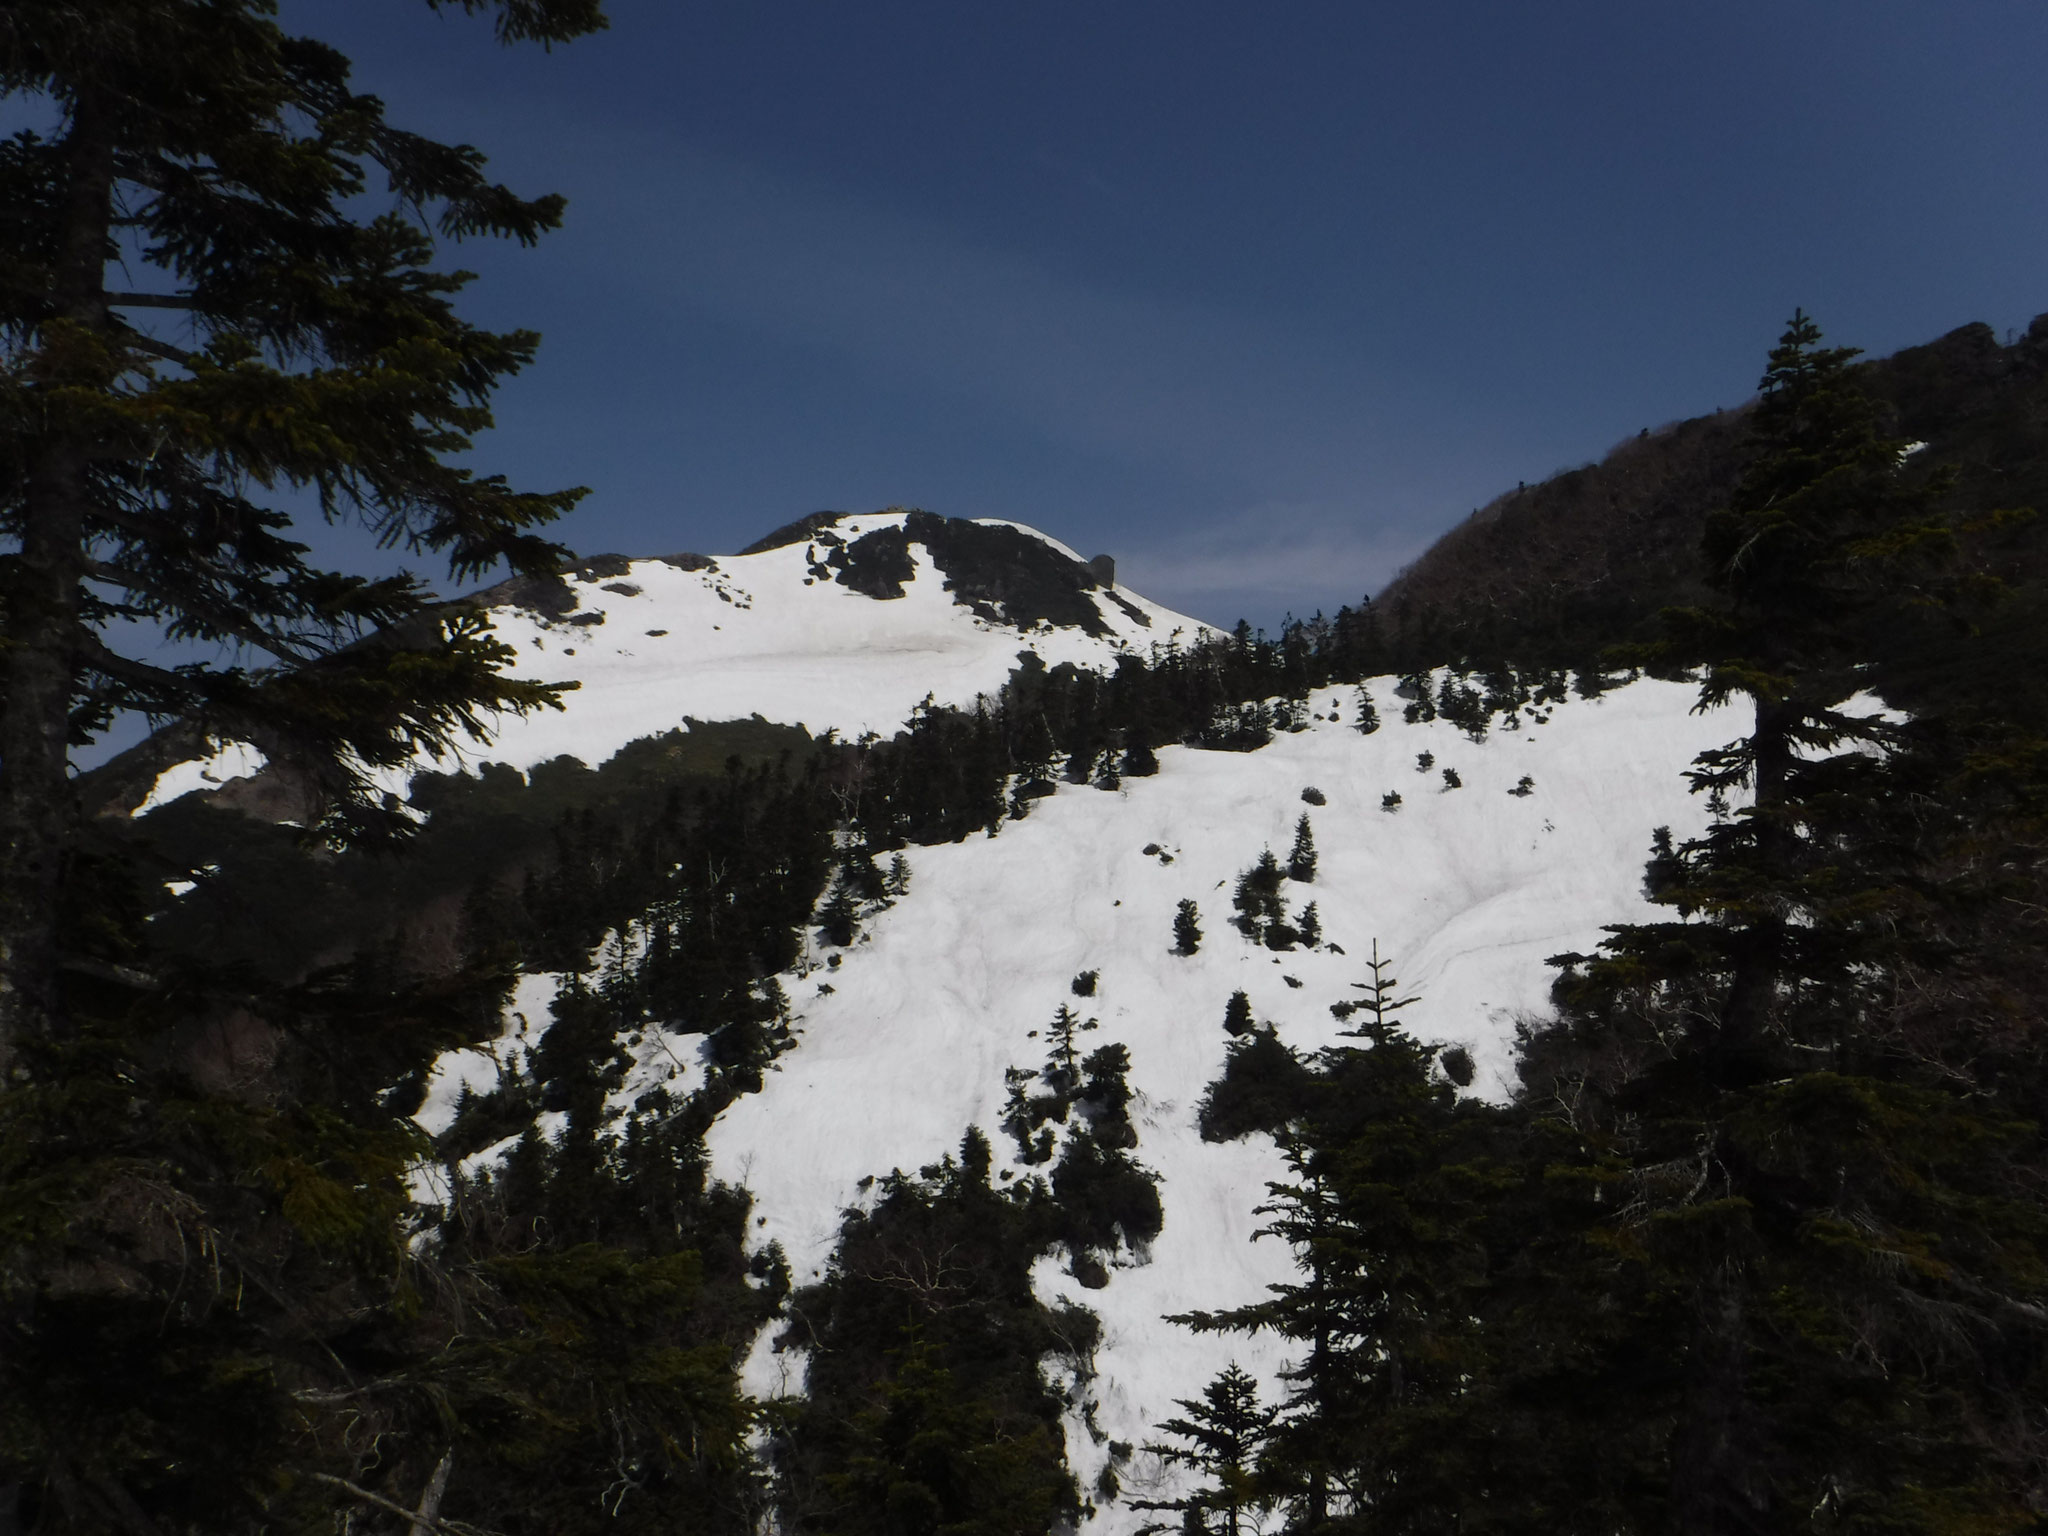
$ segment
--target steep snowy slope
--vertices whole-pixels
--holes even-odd
[[[1092,1042],[1121,1041],[1131,1050],[1141,1160],[1163,1175],[1164,1230],[1143,1261],[1116,1268],[1106,1289],[1087,1291],[1052,1261],[1040,1262],[1039,1290],[1095,1309],[1105,1325],[1095,1381],[1085,1388],[1101,1443],[1075,1411],[1068,1421],[1069,1461],[1088,1490],[1117,1442],[1141,1444],[1231,1358],[1268,1377],[1281,1361],[1271,1341],[1193,1335],[1162,1316],[1247,1302],[1288,1271],[1288,1255],[1276,1241],[1251,1241],[1265,1181],[1283,1173],[1269,1140],[1206,1146],[1195,1129],[1196,1100],[1224,1063],[1223,1005],[1241,987],[1289,1045],[1308,1050],[1337,1038],[1329,1005],[1354,996],[1374,940],[1420,1003],[1408,1016],[1414,1033],[1468,1045],[1479,1065],[1479,1090],[1504,1087],[1516,1017],[1545,1005],[1548,955],[1596,944],[1602,924],[1642,916],[1642,864],[1655,826],[1686,835],[1703,828],[1706,812],[1679,775],[1695,753],[1736,733],[1731,715],[1693,716],[1696,688],[1647,680],[1598,698],[1561,704],[1548,723],[1472,742],[1448,723],[1390,724],[1369,738],[1326,718],[1253,754],[1165,750],[1160,775],[1111,793],[1069,786],[993,839],[911,851],[913,888],[832,971],[784,979],[800,1018],[801,1045],[782,1059],[764,1092],[735,1103],[709,1138],[718,1171],[755,1192],[763,1239],[781,1240],[801,1281],[822,1265],[860,1178],[935,1161],[978,1123],[1012,1176],[1025,1174],[1000,1126],[1004,1068],[1043,1060],[1043,1029],[1062,1001],[1101,1021]],[[1227,923],[1235,877],[1269,845],[1284,859],[1301,812],[1308,811],[1321,854],[1314,884],[1288,886],[1289,910],[1315,899],[1332,949],[1275,954],[1249,943]],[[1090,1522],[1106,1536],[1144,1523],[1127,1505],[1171,1479],[1142,1454],[1121,1473],[1127,1496]],[[1206,939],[1193,957],[1171,954],[1173,912],[1183,896],[1200,903]],[[783,1385],[782,1362],[756,1357],[752,1386],[767,1393]],[[1349,689],[1312,699],[1318,717],[1344,713]],[[1099,970],[1097,996],[1073,999],[1070,978]],[[1397,812],[1380,809],[1387,790],[1404,796]],[[1303,804],[1310,785],[1328,804]]]
[[[808,519],[736,556],[594,560],[551,583],[516,581],[482,595],[498,638],[515,650],[512,675],[579,684],[563,709],[500,722],[492,742],[466,755],[524,769],[567,753],[595,766],[635,739],[696,720],[765,719],[848,736],[892,732],[927,695],[942,704],[967,704],[999,687],[1026,649],[1047,663],[1107,667],[1118,652],[1195,639],[1203,625],[1110,585],[1101,569],[1046,536],[997,519],[972,522],[898,510]],[[159,773],[135,806],[137,812],[262,771],[262,755],[249,746],[230,743],[208,758],[179,763]]]
[[[1505,1085],[1516,1016],[1544,1006],[1547,955],[1596,943],[1602,924],[1640,916],[1642,863],[1655,826],[1692,834],[1706,817],[1680,773],[1697,751],[1738,733],[1733,714],[1693,715],[1695,688],[1651,681],[1553,707],[1547,721],[1473,741],[1449,723],[1401,724],[1388,678],[1372,685],[1389,723],[1369,737],[1349,727],[1351,689],[1315,695],[1312,725],[1253,753],[1164,749],[1159,774],[1107,791],[1069,784],[993,837],[909,851],[911,890],[843,952],[819,950],[780,980],[792,1001],[799,1043],[771,1068],[764,1091],[733,1103],[708,1137],[716,1172],[755,1194],[759,1242],[782,1242],[800,1284],[827,1264],[842,1210],[863,1199],[863,1179],[936,1161],[975,1123],[989,1135],[1005,1177],[1025,1175],[1000,1124],[1005,1068],[1044,1059],[1043,1029],[1063,1001],[1101,1022],[1088,1041],[1129,1047],[1139,1159],[1161,1174],[1165,1229],[1146,1254],[1123,1254],[1105,1289],[1087,1290],[1051,1258],[1035,1272],[1041,1296],[1070,1298],[1101,1316],[1104,1341],[1067,1417],[1068,1456],[1087,1491],[1121,1442],[1136,1447],[1231,1358],[1269,1380],[1282,1361],[1271,1341],[1189,1334],[1162,1316],[1247,1302],[1289,1269],[1280,1245],[1251,1240],[1264,1184],[1282,1171],[1269,1139],[1204,1145],[1194,1123],[1198,1097],[1224,1064],[1223,1005],[1240,987],[1292,1047],[1309,1050],[1336,1037],[1330,1004],[1354,997],[1374,941],[1421,1003],[1409,1017],[1415,1033],[1469,1046],[1483,1092]],[[1234,878],[1268,846],[1283,857],[1305,810],[1321,852],[1315,882],[1286,886],[1289,912],[1314,899],[1329,945],[1277,954],[1249,943],[1228,924]],[[1130,1500],[1163,1495],[1174,1475],[1143,1452],[1117,1463],[1124,1496],[1099,1505],[1087,1528],[1110,1536],[1146,1522]],[[655,1030],[636,1047],[641,1067],[616,1097],[624,1103],[654,1081],[692,1084],[699,1040]],[[487,1052],[444,1060],[422,1119],[438,1130],[464,1081],[487,1087],[496,1067]],[[801,1388],[802,1358],[771,1353],[765,1334],[748,1367],[749,1389],[765,1396]],[[501,1055],[523,1050],[546,1015],[549,979],[529,978]],[[1172,954],[1171,920],[1182,897],[1199,902],[1206,938],[1194,956]],[[1069,982],[1086,969],[1100,973],[1094,997],[1073,998]]]

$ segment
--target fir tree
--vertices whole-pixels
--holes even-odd
[[[1276,856],[1269,847],[1263,850],[1255,864],[1240,875],[1233,897],[1233,904],[1237,913],[1235,924],[1246,937],[1255,943],[1267,942],[1270,929],[1276,925],[1284,926],[1280,890],[1283,872]]]
[[[888,880],[875,863],[872,851],[863,844],[849,848],[843,853],[840,864],[839,883],[850,893],[857,903],[886,903],[890,893]]]
[[[1754,418],[1756,455],[1726,508],[1709,520],[1704,547],[1719,605],[1667,615],[1671,639],[1647,659],[1704,662],[1703,703],[1748,702],[1753,724],[1744,738],[1700,757],[1693,779],[1717,818],[1703,837],[1678,847],[1661,828],[1644,883],[1679,920],[1613,928],[1598,957],[1568,956],[1556,992],[1566,1017],[1526,1043],[1523,1075],[1533,1104],[1575,1103],[1570,1125],[1548,1127],[1561,1143],[1593,1140],[1636,1192],[1634,1208],[1592,1220],[1573,1286],[1599,1308],[1621,1287],[1658,1301],[1656,1330],[1608,1344],[1643,1361],[1615,1415],[1667,1426],[1658,1496],[1680,1532],[1748,1531],[1807,1521],[1818,1506],[1846,1529],[1893,1520],[1933,1531],[2017,1507],[2011,1447],[1968,1428],[2000,1413],[2000,1329],[1981,1313],[1974,1338],[1929,1327],[1932,1316],[2011,1289],[2042,1249],[2039,1222],[2011,1219],[1996,1238],[1963,1211],[2006,1183],[2012,1121],[1967,1087],[1969,1072],[1902,1044],[1894,1020],[1925,941],[1913,935],[1933,883],[1915,846],[1928,810],[1903,733],[1841,708],[1860,687],[1861,632],[1949,542],[1933,504],[1941,478],[1908,484],[1842,349],[1820,349],[1812,322],[1797,314],[1772,355]],[[1598,1254],[1618,1240],[1637,1244],[1632,1265],[1604,1273]],[[1752,803],[1730,816],[1728,794],[1746,785]],[[1932,1269],[1900,1261],[1906,1252],[1943,1255]]]
[[[1082,1082],[1076,1097],[1088,1113],[1091,1134],[1105,1147],[1126,1150],[1137,1145],[1137,1136],[1128,1114],[1131,1092],[1127,1082],[1130,1062],[1127,1048],[1119,1043],[1111,1043],[1095,1049],[1081,1061]]]
[[[1173,1319],[1198,1330],[1270,1330],[1302,1347],[1297,1361],[1282,1373],[1290,1391],[1268,1427],[1262,1481],[1289,1505],[1291,1527],[1319,1531],[1331,1515],[1333,1498],[1348,1458],[1349,1444],[1362,1428],[1362,1419],[1350,1406],[1347,1359],[1361,1342],[1347,1303],[1355,1284],[1336,1200],[1324,1175],[1312,1165],[1307,1147],[1290,1135],[1282,1142],[1290,1179],[1268,1184],[1268,1199],[1254,1211],[1267,1219],[1257,1235],[1277,1237],[1290,1246],[1301,1269],[1301,1280],[1269,1286],[1269,1299],[1226,1314],[1189,1314]]]
[[[1431,722],[1436,718],[1436,709],[1433,701],[1429,673],[1411,673],[1402,676],[1396,690],[1397,694],[1409,700],[1404,709],[1404,721],[1410,724]]]
[[[1309,883],[1314,882],[1317,865],[1317,855],[1309,816],[1304,812],[1298,820],[1287,866],[1288,877],[1296,882]]]
[[[1192,955],[1198,951],[1202,937],[1199,921],[1199,910],[1194,900],[1183,898],[1178,903],[1173,924],[1174,953],[1185,956]]]
[[[1059,1234],[1073,1258],[1073,1273],[1092,1287],[1106,1282],[1106,1273],[1090,1254],[1114,1249],[1120,1241],[1139,1248],[1161,1232],[1164,1218],[1155,1175],[1129,1155],[1138,1138],[1127,1114],[1129,1054],[1121,1044],[1109,1044],[1093,1052],[1080,1065],[1084,1076],[1074,1096],[1084,1104],[1084,1120],[1067,1135],[1049,1184],[1058,1207]]]
[[[564,553],[531,531],[572,506],[581,492],[528,493],[450,464],[489,423],[492,387],[534,356],[532,332],[489,333],[460,319],[452,301],[468,277],[431,267],[436,232],[533,240],[560,221],[560,197],[522,198],[488,180],[474,151],[435,144],[386,124],[380,101],[351,89],[348,60],[323,44],[283,34],[261,0],[196,7],[159,0],[106,0],[85,14],[65,7],[14,10],[0,36],[0,91],[49,105],[49,121],[9,139],[0,166],[10,220],[0,298],[9,361],[0,395],[10,462],[0,527],[14,547],[0,571],[0,1072],[32,1042],[63,1031],[54,925],[83,807],[67,754],[127,712],[186,719],[192,740],[246,740],[307,776],[332,836],[394,832],[374,776],[482,735],[489,714],[554,703],[550,689],[500,675],[508,654],[476,616],[431,608],[431,595],[410,575],[372,581],[318,568],[291,535],[290,491],[369,529],[382,544],[446,557],[457,580],[508,562],[523,572],[550,573]],[[500,6],[502,35],[563,41],[603,24],[595,0],[522,0]],[[233,664],[160,665],[150,653],[157,632],[234,652]],[[108,279],[116,260],[145,280],[138,291]],[[389,190],[384,212],[366,212],[373,175]]]
[[[1257,1512],[1265,1505],[1256,1474],[1258,1456],[1274,1421],[1274,1411],[1260,1403],[1256,1381],[1233,1362],[1206,1386],[1199,1400],[1175,1400],[1186,1416],[1163,1421],[1156,1427],[1177,1444],[1156,1443],[1145,1447],[1167,1464],[1190,1468],[1208,1482],[1177,1500],[1133,1502],[1133,1509],[1175,1511],[1183,1516],[1181,1530],[1217,1531],[1222,1536],[1243,1536],[1246,1516]],[[1174,1531],[1173,1525],[1154,1525],[1143,1528],[1147,1533]],[[1210,1523],[1211,1513],[1222,1516],[1220,1525]]]
[[[1323,941],[1317,902],[1312,901],[1305,905],[1294,921],[1300,943],[1312,949]]]
[[[1374,734],[1380,728],[1381,722],[1370,690],[1362,683],[1357,687],[1355,727],[1362,735]]]
[[[1483,742],[1487,734],[1490,711],[1486,701],[1479,692],[1447,671],[1441,684],[1437,704],[1438,713],[1444,719],[1458,726],[1475,743]]]
[[[1047,1060],[1040,1077],[1054,1093],[1069,1100],[1079,1091],[1081,1083],[1081,1064],[1077,1042],[1078,1035],[1098,1028],[1096,1020],[1083,1021],[1067,1004],[1061,1004],[1047,1030]]]
[[[828,897],[818,910],[816,928],[819,938],[826,944],[841,948],[852,946],[858,926],[859,906],[846,884],[842,880],[835,883]]]
[[[1253,1011],[1248,994],[1241,989],[1232,993],[1227,1003],[1224,1016],[1223,1027],[1226,1034],[1233,1037],[1249,1034],[1253,1027]]]

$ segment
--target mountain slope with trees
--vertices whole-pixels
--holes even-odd
[[[533,240],[561,211],[488,182],[479,155],[395,130],[331,49],[281,32],[263,0],[11,5],[0,18],[0,90],[49,108],[50,126],[8,140],[0,655],[0,1531],[700,1531],[1192,1530],[2024,1531],[2043,1521],[2042,884],[2042,389],[2048,330],[2001,345],[1980,327],[1865,365],[1795,318],[1751,407],[1656,434],[1488,509],[1373,603],[1264,635],[1187,627],[1030,530],[903,511],[804,518],[740,556],[576,561],[535,531],[574,502],[453,467],[536,338],[469,326],[435,242],[481,234]],[[316,568],[290,535],[293,495],[471,576],[503,560],[514,581],[465,603]],[[604,23],[595,0],[461,0],[511,40],[567,41]],[[72,777],[67,757],[126,709],[178,722],[101,774]],[[123,644],[138,633],[227,645],[241,664],[163,670]]]
[[[1601,460],[1507,492],[1448,533],[1376,596],[1373,607],[1382,657],[1375,670],[1504,658],[1557,665],[1589,664],[1605,646],[1652,638],[1661,609],[1696,604],[1708,596],[1708,566],[1700,547],[1708,516],[1734,493],[1750,453],[1754,401],[1713,415],[1672,423],[1623,441]],[[1918,445],[1906,470],[1909,484],[1950,476],[1952,501],[1982,516],[2048,501],[2048,315],[2004,344],[1983,324],[1967,325],[1924,345],[1853,366],[1858,386],[1880,407],[1890,437]],[[1895,690],[1913,690],[1916,706],[1998,672],[1983,664],[1993,645],[2009,667],[1999,687],[2020,686],[2037,714],[2048,699],[2034,690],[2048,571],[2037,528],[1992,524],[1970,534],[1972,555],[2013,589],[1996,611],[1976,616],[1976,638],[1914,612],[1888,612],[1861,637],[1872,657],[1884,659]]]

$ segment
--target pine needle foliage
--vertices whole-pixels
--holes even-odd
[[[80,811],[67,757],[124,712],[186,720],[204,737],[250,742],[316,784],[325,833],[337,840],[400,833],[373,775],[481,736],[491,716],[557,704],[559,689],[502,675],[508,655],[479,616],[437,609],[415,576],[365,578],[319,567],[291,528],[300,517],[360,523],[383,547],[442,558],[458,580],[505,562],[519,572],[550,572],[564,552],[534,531],[574,505],[581,491],[526,492],[452,463],[489,424],[492,388],[533,359],[537,335],[477,328],[454,305],[469,275],[433,267],[437,240],[489,236],[530,244],[561,220],[561,197],[523,197],[488,179],[475,149],[437,143],[391,125],[334,48],[281,30],[270,0],[107,0],[89,6],[30,0],[0,19],[0,95],[50,119],[0,144],[0,201],[10,210],[0,285],[0,919],[0,1067],[60,1018],[52,926]],[[464,3],[495,10],[506,37],[564,40],[603,24],[594,0]],[[162,665],[150,652],[154,637],[226,649],[230,662]]]

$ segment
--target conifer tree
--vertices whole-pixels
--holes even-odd
[[[1692,778],[1717,815],[1705,836],[1678,847],[1659,829],[1645,889],[1678,920],[1614,928],[1598,957],[1567,956],[1557,992],[1566,1017],[1527,1043],[1523,1073],[1533,1103],[1577,1101],[1579,1134],[1601,1134],[1639,1193],[1632,1220],[1619,1212],[1598,1226],[1598,1244],[1638,1243],[1636,1282],[1669,1310],[1658,1339],[1635,1347],[1665,1357],[1639,1390],[1634,1418],[1669,1424],[1662,1494],[1674,1529],[1703,1535],[1780,1527],[1824,1507],[1847,1528],[1895,1518],[1930,1531],[2011,1506],[2010,1453],[1966,1426],[1994,1418],[2005,1343],[1991,1315],[2037,1287],[2023,1279],[2041,1242],[2038,1222],[2013,1215],[1994,1238],[1968,1211],[2008,1182],[2014,1123],[1955,1071],[1889,1038],[1930,882],[1914,848],[1920,805],[1904,733],[1843,707],[1859,689],[1863,627],[1916,584],[1949,542],[1936,506],[1940,477],[1909,484],[1843,349],[1822,349],[1812,321],[1797,313],[1771,357],[1755,416],[1755,458],[1703,541],[1719,605],[1667,615],[1671,639],[1646,659],[1704,663],[1702,704],[1747,703],[1751,729],[1731,745],[1702,755]],[[1575,1283],[1597,1295],[1600,1262],[1591,1256]],[[1966,1314],[1977,1322],[1952,1333],[1929,1320]],[[1729,814],[1729,795],[1746,787],[1752,803]],[[1941,1255],[1931,1269],[1904,1260],[1906,1253]]]
[[[1254,1211],[1267,1219],[1257,1235],[1278,1237],[1294,1251],[1301,1280],[1269,1286],[1269,1299],[1223,1314],[1195,1313],[1174,1318],[1197,1331],[1269,1329],[1303,1346],[1300,1358],[1283,1373],[1290,1392],[1269,1425],[1262,1480],[1290,1506],[1290,1527],[1313,1533],[1325,1528],[1352,1441],[1362,1427],[1350,1389],[1350,1358],[1361,1342],[1347,1302],[1357,1283],[1336,1199],[1307,1146],[1296,1136],[1284,1135],[1281,1143],[1290,1178],[1268,1184],[1268,1199]]]
[[[481,734],[492,711],[540,708],[555,695],[499,672],[508,655],[477,617],[437,612],[415,578],[364,579],[318,568],[291,534],[290,492],[303,493],[328,517],[361,522],[386,546],[445,557],[458,580],[508,561],[517,571],[550,572],[563,552],[531,531],[570,507],[581,492],[527,493],[449,463],[488,425],[491,388],[534,356],[532,332],[487,332],[459,318],[452,301],[467,277],[431,267],[435,237],[501,236],[529,243],[560,221],[560,197],[523,198],[488,180],[474,150],[435,143],[387,124],[380,101],[353,88],[339,52],[280,30],[267,0],[13,5],[0,26],[0,94],[47,102],[52,121],[17,133],[0,153],[0,200],[11,210],[0,272],[0,433],[5,461],[0,564],[0,1071],[62,1024],[55,927],[82,804],[67,755],[123,712],[188,719],[195,738],[249,741],[317,786],[333,836],[389,831],[372,775]],[[506,0],[497,7],[501,36],[561,42],[604,24],[597,0]],[[236,664],[162,666],[150,655],[150,632],[230,650]]]
[[[1357,689],[1355,727],[1363,735],[1374,734],[1380,728],[1381,722],[1371,692],[1362,682]]]
[[[1123,1044],[1112,1042],[1091,1052],[1081,1062],[1082,1081],[1076,1097],[1088,1112],[1091,1134],[1105,1147],[1127,1150],[1137,1144],[1137,1134],[1127,1115],[1132,1094],[1127,1081],[1130,1064],[1128,1050]]]
[[[859,906],[843,878],[835,882],[830,893],[817,912],[816,925],[818,936],[826,944],[841,948],[852,945],[858,928]]]
[[[1248,994],[1241,989],[1232,993],[1226,1005],[1223,1027],[1226,1034],[1235,1037],[1247,1034],[1252,1030],[1254,1022],[1252,1008]]]
[[[1317,903],[1312,901],[1305,905],[1295,919],[1295,925],[1301,944],[1312,948],[1322,943],[1322,933]]]
[[[839,883],[860,903],[886,903],[890,890],[887,878],[875,862],[872,851],[863,843],[845,849],[840,862]]]
[[[1186,1467],[1205,1477],[1209,1484],[1172,1501],[1135,1501],[1132,1508],[1175,1512],[1183,1515],[1182,1530],[1215,1531],[1220,1536],[1243,1536],[1246,1516],[1258,1512],[1264,1501],[1256,1475],[1258,1455],[1273,1423],[1274,1411],[1260,1402],[1256,1381],[1233,1362],[1206,1386],[1199,1400],[1175,1400],[1186,1416],[1162,1421],[1156,1428],[1177,1443],[1146,1446],[1166,1464]],[[1145,1526],[1145,1532],[1167,1532],[1174,1526]],[[1211,1524],[1210,1514],[1221,1515],[1220,1524]]]
[[[1409,700],[1404,709],[1404,721],[1411,724],[1431,722],[1436,718],[1436,708],[1430,685],[1430,675],[1426,673],[1411,673],[1402,675],[1396,691]]]
[[[1720,606],[1666,612],[1669,640],[1642,653],[1651,661],[1703,663],[1702,709],[1740,699],[1751,707],[1753,726],[1742,739],[1699,757],[1694,788],[1719,795],[1748,788],[1752,802],[1696,850],[1695,866],[1705,878],[1691,903],[1723,915],[1695,939],[1717,942],[1728,967],[1728,991],[1717,1029],[1721,1052],[1740,1055],[1760,1038],[1785,975],[1806,966],[1807,926],[1791,917],[1809,902],[1796,888],[1811,850],[1803,801],[1834,775],[1826,768],[1801,768],[1801,757],[1898,743],[1898,731],[1874,715],[1841,708],[1862,686],[1860,625],[1953,548],[1953,532],[1934,505],[1943,483],[1908,483],[1900,473],[1906,444],[1880,434],[1878,406],[1861,389],[1849,365],[1857,349],[1818,347],[1822,334],[1810,318],[1797,311],[1769,358],[1754,419],[1755,457],[1726,507],[1709,518],[1702,547]]]
[[[1199,921],[1199,910],[1195,901],[1184,897],[1178,903],[1173,924],[1174,953],[1185,956],[1194,954],[1198,951],[1202,937]]]
[[[1234,921],[1242,933],[1255,943],[1266,943],[1274,926],[1284,927],[1284,913],[1279,892],[1284,873],[1271,848],[1263,849],[1256,863],[1240,875],[1232,898],[1237,915]]]
[[[1302,813],[1298,820],[1288,862],[1288,877],[1296,882],[1311,883],[1315,880],[1317,857],[1311,824],[1307,813]]]
[[[1078,1034],[1096,1029],[1097,1020],[1084,1021],[1064,1002],[1058,1009],[1047,1031],[1047,1061],[1040,1077],[1054,1093],[1070,1100],[1079,1090],[1081,1083],[1081,1065],[1077,1041]]]

